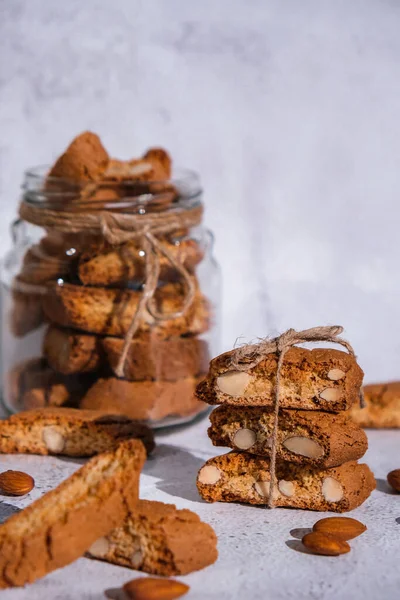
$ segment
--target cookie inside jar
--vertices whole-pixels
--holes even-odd
[[[203,192],[196,172],[175,168],[169,152],[155,145],[134,158],[113,158],[95,133],[85,132],[76,137],[50,167],[35,168],[26,172],[18,219],[14,227],[16,244],[6,259],[2,282],[3,304],[3,401],[10,412],[49,406],[60,406],[98,410],[149,422],[152,426],[162,426],[190,420],[205,410],[206,404],[195,398],[194,389],[207,371],[210,358],[218,352],[219,271],[212,254],[212,236],[203,224]]]

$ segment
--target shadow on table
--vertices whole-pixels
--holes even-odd
[[[298,552],[308,554],[312,554],[312,552],[307,549],[302,543],[299,539],[290,539],[292,540],[287,540],[285,543],[289,548]]]
[[[22,510],[14,506],[4,502],[0,502],[0,523],[2,523],[5,521],[14,514]]]
[[[144,474],[160,479],[156,484],[157,489],[161,490],[172,496],[177,497],[196,502],[202,502],[196,487],[196,478],[200,467],[204,464],[204,460],[197,458],[185,449],[180,447],[167,444],[159,444],[155,451],[145,464],[143,471]]]
[[[110,600],[128,600],[128,596],[125,593],[122,588],[111,588],[106,590],[105,591],[105,597],[109,599]]]
[[[391,488],[386,480],[381,478],[376,478],[376,490],[390,495],[396,495],[396,492]]]
[[[290,531],[290,535],[294,538],[301,540],[304,536],[312,531],[312,529],[310,528],[295,528]]]

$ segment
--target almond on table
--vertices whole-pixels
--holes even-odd
[[[186,594],[189,590],[189,586],[176,580],[151,578],[138,578],[127,583],[122,587],[130,600],[174,600]]]
[[[35,484],[34,480],[31,476],[24,472],[9,470],[4,472],[0,473],[0,493],[18,496],[24,495],[30,492],[34,488]]]
[[[396,469],[392,471],[387,475],[387,480],[389,484],[396,492],[400,492],[400,469]]]
[[[366,531],[367,527],[356,519],[345,517],[330,517],[319,520],[315,523],[312,530],[315,531],[332,535],[338,539],[346,541],[357,537]]]
[[[336,556],[350,552],[350,545],[345,541],[330,534],[318,531],[314,531],[307,534],[302,538],[302,542],[305,547],[314,553],[327,556]]]

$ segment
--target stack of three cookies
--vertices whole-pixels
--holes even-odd
[[[307,349],[292,347],[285,355],[280,373],[280,406],[276,447],[276,479],[272,500],[273,506],[340,512],[351,510],[364,502],[375,487],[375,480],[368,466],[357,462],[367,451],[367,438],[362,429],[351,420],[346,411],[359,400],[363,374],[354,357],[344,352],[331,349]],[[274,388],[279,356],[274,353],[268,355],[256,365],[246,371],[233,371],[231,366],[236,350],[218,356],[212,361],[207,379],[198,386],[197,393],[200,400],[219,406],[211,413],[209,435],[214,445],[232,448],[230,453],[210,459],[200,470],[198,476],[198,490],[206,501],[240,502],[263,505],[269,502],[271,476],[270,472],[274,425]]]

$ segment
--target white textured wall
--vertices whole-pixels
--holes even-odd
[[[8,224],[15,212],[22,170],[27,166],[51,161],[78,131],[89,128],[99,133],[112,154],[128,158],[151,144],[165,144],[178,162],[200,171],[206,192],[207,223],[217,234],[216,253],[224,272],[224,347],[229,347],[239,335],[258,336],[287,327],[339,322],[344,323],[370,378],[400,376],[398,332],[400,311],[399,279],[400,89],[400,3],[395,0],[201,0],[80,0],[1,0],[0,5],[0,149],[1,253],[8,247]]]

